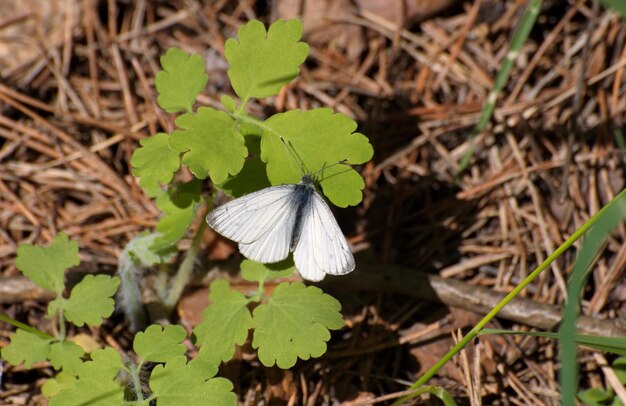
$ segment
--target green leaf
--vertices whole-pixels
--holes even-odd
[[[82,363],[81,357],[84,355],[83,349],[75,343],[68,341],[64,341],[62,342],[56,342],[50,345],[50,351],[48,357],[53,367],[57,370],[63,370],[64,372],[76,375],[79,367]]]
[[[162,329],[160,325],[150,325],[144,332],[140,332],[135,335],[133,346],[135,352],[143,362],[149,361],[154,362],[166,362],[175,357],[185,354],[186,350],[185,345],[181,343],[186,337],[186,332],[184,328],[178,325],[170,325],[166,326]]]
[[[79,264],[80,260],[78,256],[78,244],[74,241],[70,241],[65,233],[59,233],[53,240],[49,246],[34,246],[30,244],[24,244],[19,246],[17,250],[17,257],[15,263],[18,269],[26,276],[39,286],[46,289],[61,293],[64,288],[64,273],[66,269]]]
[[[288,259],[276,263],[266,264],[261,263],[247,259],[243,260],[240,266],[242,271],[242,277],[246,280],[253,282],[262,283],[267,279],[276,278],[284,278],[290,276],[296,269],[292,260],[288,258]]]
[[[200,181],[194,180],[184,184],[171,185],[167,192],[161,194],[156,200],[156,205],[164,214],[159,220],[156,226],[156,231],[161,234],[150,248],[155,251],[167,251],[183,236],[195,218],[197,205],[201,201],[200,186]]]
[[[208,76],[205,72],[204,61],[200,55],[193,54],[191,55],[180,49],[176,48],[170,48],[165,55],[161,56],[160,60],[163,71],[158,72],[156,76],[155,83],[159,95],[158,100],[159,105],[165,110],[170,113],[174,113],[186,110],[190,112],[197,96],[204,88],[208,80]]]
[[[50,401],[50,406],[71,406],[100,405],[104,406],[113,405],[119,405],[123,404],[124,392],[121,386],[114,380],[119,372],[123,367],[120,355],[115,349],[109,347],[95,350],[91,353],[91,360],[79,365],[77,369],[79,378],[71,387],[60,390]]]
[[[606,390],[602,388],[592,388],[587,390],[578,392],[577,396],[582,403],[586,406],[601,406],[609,404],[614,396],[613,392]]]
[[[210,174],[212,180],[216,183],[222,183],[227,179],[229,174],[233,175],[238,173],[242,168],[248,152],[245,146],[243,135],[238,131],[235,121],[227,114],[209,107],[200,107],[195,114],[189,113],[182,115],[176,119],[176,124],[182,129],[174,131],[170,137],[170,148],[184,154],[182,163],[188,166],[191,172],[199,179],[204,179]]]
[[[140,140],[141,147],[135,150],[131,158],[132,171],[133,175],[140,178],[139,183],[149,196],[153,197],[159,194],[161,189],[160,185],[169,183],[172,179],[175,172],[178,171],[180,164],[180,153],[169,148],[169,135],[164,133],[158,133],[150,137]]]
[[[252,20],[238,29],[238,40],[232,38],[227,40],[225,44],[225,55],[230,65],[228,74],[235,92],[244,101],[250,98],[259,98],[276,95],[283,86],[295,78],[299,72],[299,67],[305,60],[309,51],[308,44],[299,41],[303,30],[302,24],[296,20],[279,20],[273,23],[267,33],[264,24],[256,20]]]
[[[235,100],[231,96],[227,95],[222,95],[221,100],[220,98],[221,103],[227,112],[228,111],[229,113],[233,113],[235,112],[237,108],[237,104]]]
[[[613,361],[612,366],[612,367],[621,384],[626,385],[626,357],[619,357]]]
[[[128,243],[125,250],[137,267],[148,267],[160,263],[165,263],[178,253],[175,246],[170,245],[160,249],[154,249],[154,247],[158,248],[157,241],[162,235],[158,233],[150,233],[146,231],[139,234]]]
[[[620,15],[623,20],[626,20],[626,3],[622,0],[601,0],[601,3],[606,7],[611,9],[615,12]]]
[[[336,299],[324,293],[319,288],[312,286],[307,287],[301,283],[282,283],[277,286],[268,302],[255,308],[253,315],[254,336],[252,346],[258,349],[259,360],[266,366],[272,366],[276,364],[281,368],[289,368],[293,366],[298,358],[306,360],[310,357],[318,357],[325,353],[327,348],[326,343],[330,338],[329,329],[340,329],[344,324],[340,313],[341,305]]]
[[[172,359],[164,365],[158,365],[154,368],[150,377],[149,385],[157,399],[158,406],[177,406],[181,405],[190,406],[200,405],[223,406],[236,406],[237,402],[231,382],[223,378],[215,378],[206,380],[201,372],[187,364],[184,355]]]
[[[42,386],[42,391],[43,395],[49,398],[57,394],[62,390],[66,389],[70,389],[75,386],[77,379],[75,375],[63,372],[60,372],[53,378],[46,380]]]
[[[80,379],[103,380],[113,380],[124,366],[120,355],[118,351],[111,347],[107,347],[103,349],[96,349],[90,354],[91,360],[81,364],[78,370]]]
[[[267,175],[273,185],[292,183],[299,183],[303,174],[298,162],[302,161],[306,171],[314,173],[320,180],[320,186],[330,201],[340,207],[358,204],[362,199],[363,180],[359,174],[348,165],[338,163],[344,160],[351,164],[360,164],[370,160],[373,155],[373,149],[364,135],[354,132],[358,124],[344,114],[334,114],[331,109],[319,108],[307,111],[295,110],[274,115],[265,121],[264,125],[266,129],[261,139],[261,158],[267,165]]]
[[[210,303],[203,313],[204,321],[193,329],[197,345],[209,348],[207,356],[213,357],[206,362],[218,364],[222,361],[227,361],[231,359],[234,353],[235,345],[241,345],[246,341],[252,322],[250,312],[247,307],[248,299],[240,292],[230,289],[228,282],[220,279],[211,283]]]
[[[111,297],[115,294],[118,288],[120,281],[118,277],[112,277],[108,275],[86,275],[81,282],[76,285],[72,290],[69,298],[64,302],[64,318],[81,328],[85,324],[92,326],[97,326],[101,325],[104,319],[109,317],[113,312],[115,306],[115,302]]]
[[[233,197],[239,197],[260,189],[271,186],[271,184],[267,178],[266,170],[266,166],[259,157],[254,157],[246,160],[242,169],[238,174],[230,178],[218,186],[221,189],[227,194]]]
[[[204,379],[209,379],[213,377],[217,374],[219,366],[221,362],[220,356],[213,353],[213,348],[210,346],[202,346],[199,350],[197,356],[189,362],[189,367],[196,369],[198,373],[204,377]]]
[[[48,340],[26,331],[19,329],[14,333],[10,335],[10,344],[2,349],[2,358],[12,365],[16,366],[24,363],[25,368],[30,368],[33,363],[45,361],[50,350],[50,340]]]

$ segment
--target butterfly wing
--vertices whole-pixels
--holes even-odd
[[[346,240],[329,207],[316,191],[312,196],[309,204],[303,211],[301,234],[294,251],[294,260],[296,267],[304,279],[315,281],[321,281],[326,274],[339,275],[348,273],[354,270],[355,266],[354,258]]]
[[[256,261],[266,263],[275,262],[285,259],[288,255],[294,224],[294,218],[296,211],[294,207],[293,194],[296,185],[283,185],[266,188],[231,201],[211,211],[206,218],[207,223],[220,234],[238,243],[241,253],[248,258]]]

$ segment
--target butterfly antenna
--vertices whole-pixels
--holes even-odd
[[[320,181],[324,180],[323,175],[324,170],[332,167],[337,165],[344,164],[349,161],[347,160],[349,159],[343,159],[339,161],[332,164],[328,166],[327,167],[325,162],[322,168],[314,173],[313,176],[316,176],[316,174],[321,172],[322,175]]]
[[[280,137],[281,140],[285,146],[285,147],[290,154],[298,165],[303,175],[309,173],[309,171],[304,162],[297,153],[297,152],[293,146],[290,141],[286,140],[282,137]]]

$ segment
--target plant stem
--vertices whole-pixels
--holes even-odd
[[[167,293],[167,284],[169,273],[169,264],[165,263],[161,263],[159,266],[157,279],[156,284],[156,289],[158,297],[162,300],[165,300]]]
[[[626,189],[624,189],[613,199],[586,222],[569,238],[560,246],[541,264],[507,295],[482,319],[476,324],[468,334],[464,337],[446,354],[411,386],[409,389],[416,389],[421,387],[431,378],[450,360],[457,354],[472,340],[477,336],[487,323],[489,323],[499,312],[504,307],[538,276],[543,271],[547,268],[590,229],[614,203],[626,194]],[[408,395],[393,403],[393,406],[397,406],[417,395]]]
[[[53,337],[37,329],[16,320],[3,313],[0,313],[0,321],[4,322],[11,325],[15,326],[15,327],[36,335],[44,339],[52,339]]]
[[[130,367],[130,374],[132,378],[133,382],[133,388],[138,401],[142,401],[144,400],[143,393],[141,387],[141,380],[139,374],[141,367],[142,364],[140,364],[136,366],[132,365]]]
[[[202,218],[200,224],[192,241],[191,247],[187,251],[178,271],[174,278],[174,281],[171,289],[164,303],[170,312],[179,300],[184,289],[190,281],[193,269],[193,265],[201,244],[202,237],[207,225],[206,221],[204,219],[207,211],[206,208],[203,212]]]
[[[58,313],[59,327],[59,340],[61,341],[65,341],[66,335],[66,325],[64,317],[64,312],[63,308],[60,308]]]

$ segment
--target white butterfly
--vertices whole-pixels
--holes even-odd
[[[315,181],[311,175],[305,175],[299,184],[289,184],[269,187],[233,200],[215,209],[207,215],[206,221],[214,230],[239,244],[240,252],[248,258],[263,263],[271,263],[284,260],[292,250],[296,267],[304,279],[312,281],[321,281],[327,274],[336,275],[347,274],[355,269],[355,261],[348,244],[329,207],[315,189]]]

